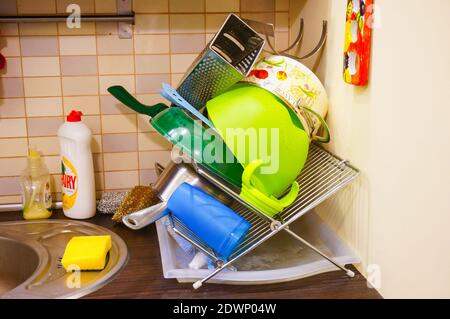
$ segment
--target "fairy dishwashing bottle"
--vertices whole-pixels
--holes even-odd
[[[67,117],[67,121],[58,129],[58,136],[60,145],[61,165],[62,174],[61,178],[62,188],[62,205],[65,216],[75,219],[85,219],[93,217],[96,212],[95,186],[93,162],[92,158],[91,147],[92,134],[90,130],[81,120],[82,112],[73,110]]]

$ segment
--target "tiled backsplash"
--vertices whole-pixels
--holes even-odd
[[[133,9],[137,14],[132,39],[119,39],[117,35],[117,23],[82,23],[81,29],[68,29],[65,23],[42,23],[0,24],[0,52],[7,58],[7,69],[0,72],[0,204],[20,202],[18,176],[26,166],[26,157],[29,146],[36,146],[42,154],[53,177],[53,191],[56,199],[60,199],[60,170],[58,141],[56,137],[57,130],[71,109],[80,109],[85,115],[82,120],[92,129],[94,137],[92,145],[98,196],[102,190],[116,190],[127,189],[139,184],[148,184],[155,180],[154,162],[166,164],[170,157],[170,145],[152,129],[146,116],[140,116],[118,102],[105,91],[111,85],[122,85],[147,104],[163,101],[158,94],[162,81],[176,86],[187,68],[221,25],[229,12],[235,12],[244,17],[275,23],[276,29],[276,46],[287,47],[289,35],[289,0],[133,0]],[[73,3],[79,4],[83,13],[116,13],[116,0],[1,0],[0,5],[0,14],[49,14],[64,13],[68,4]]]

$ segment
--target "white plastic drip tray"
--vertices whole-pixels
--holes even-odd
[[[207,282],[213,283],[246,285],[275,283],[294,280],[311,276],[321,273],[337,270],[337,268],[310,249],[304,246],[290,235],[285,232],[280,232],[255,249],[239,259],[233,264],[238,271],[225,270],[215,276]],[[315,212],[310,212],[291,225],[290,229],[333,258],[341,264],[351,264],[360,263],[359,259],[352,251],[330,228]],[[180,282],[194,282],[207,276],[212,271],[206,268],[197,270],[189,269],[188,265],[195,253],[186,253],[168,233],[161,219],[156,223],[164,275],[165,278],[175,278]]]

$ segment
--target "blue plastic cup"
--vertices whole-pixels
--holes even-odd
[[[215,250],[220,257],[227,259],[244,238],[251,226],[250,223],[231,209],[220,202],[210,195],[199,189],[184,182],[177,188],[168,201],[167,206],[172,213],[199,238]]]

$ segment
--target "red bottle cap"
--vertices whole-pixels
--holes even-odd
[[[67,121],[70,122],[80,122],[81,120],[81,116],[84,114],[80,111],[72,110],[70,114],[67,117]]]

